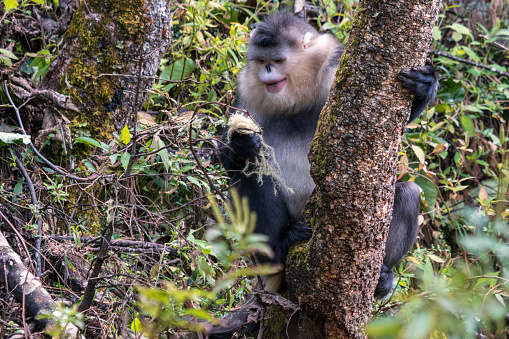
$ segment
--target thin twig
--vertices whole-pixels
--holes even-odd
[[[258,333],[257,339],[262,339],[265,329],[264,319],[265,315],[265,310],[263,309],[261,310],[260,325]]]
[[[166,251],[173,252],[173,254],[177,254],[177,250],[173,248],[160,244],[150,242],[127,240],[114,240],[110,242],[110,246],[121,247],[130,247],[140,249],[153,249],[159,251]],[[73,241],[77,239],[72,236],[45,235],[45,239],[46,238],[57,241]],[[80,237],[79,240],[85,242],[84,246],[88,246],[98,242],[103,238],[99,237]]]
[[[30,140],[29,145],[37,156],[41,158],[47,165],[55,171],[62,175],[80,182],[87,181],[98,175],[94,174],[90,177],[84,178],[78,177],[68,173],[62,170],[52,163],[41,154],[33,144]],[[22,122],[19,111],[15,104],[10,96],[7,86],[6,80],[3,81],[4,92],[7,96],[10,103],[14,109],[16,114],[21,132],[23,135],[27,135]]]
[[[35,260],[35,270],[39,278],[41,276],[42,270],[40,251],[41,247],[42,227],[42,220],[39,213],[39,205],[34,186],[29,176],[22,163],[17,156],[13,153],[15,161],[25,180],[29,189],[32,203],[35,207],[35,212],[34,210],[36,221],[38,226],[36,243]]]
[[[196,80],[193,78],[189,78],[181,80],[172,80],[151,76],[141,76],[142,79],[154,80],[158,80],[166,82],[175,83],[181,83],[189,81],[194,83],[201,84],[206,83],[204,82],[200,82]],[[100,74],[99,77],[106,76],[124,77],[133,78],[138,78],[138,76],[136,75],[122,74]]]
[[[17,236],[19,241],[22,245],[27,255],[27,257],[30,263],[29,268],[34,266],[29,252],[24,239],[23,237],[15,227],[5,215],[0,211],[0,217],[4,219],[4,220],[11,228]]]
[[[93,302],[96,289],[96,286],[98,282],[97,278],[101,272],[101,268],[103,263],[107,257],[110,245],[111,238],[113,233],[113,224],[115,219],[116,209],[116,205],[113,209],[108,212],[113,214],[110,221],[106,224],[105,229],[103,235],[99,253],[95,259],[90,276],[87,282],[87,286],[84,293],[82,300],[78,307],[78,312],[83,312],[88,309],[89,309]]]
[[[498,74],[499,75],[504,76],[509,78],[509,73],[502,71],[499,70],[493,67],[463,59],[441,51],[431,50],[427,50],[428,54],[436,55],[444,57],[462,63],[485,69]]]
[[[198,111],[201,107],[203,105],[200,105],[196,106],[195,110],[189,124],[189,147],[192,154],[196,162],[196,163],[202,172],[209,185],[209,187],[213,189],[216,194],[221,197],[222,200],[226,201],[225,197],[222,193],[215,185],[209,177],[208,174],[205,169],[202,165],[200,160],[195,152],[193,145],[192,134],[192,129],[193,125],[192,123],[194,120]]]

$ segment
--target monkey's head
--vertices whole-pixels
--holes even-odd
[[[334,77],[337,60],[331,60],[340,47],[339,42],[331,35],[321,35],[312,26],[288,13],[280,13],[269,16],[252,32],[248,48],[246,65],[239,76],[238,87],[240,103],[251,113],[266,115],[286,115],[295,113],[319,101],[324,101],[328,93]]]

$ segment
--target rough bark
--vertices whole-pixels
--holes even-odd
[[[168,50],[171,31],[171,16],[170,5],[166,0],[92,1],[83,2],[74,16],[65,36],[64,44],[56,61],[52,63],[51,68],[40,87],[44,89],[52,89],[69,95],[72,102],[78,107],[79,112],[68,111],[67,115],[71,123],[71,128],[85,128],[97,139],[109,139],[113,130],[119,131],[128,121],[129,114],[137,111],[143,101],[144,95],[139,96],[138,103],[135,99],[137,90],[145,93],[151,86],[162,56]]]
[[[373,297],[384,253],[384,246],[392,213],[397,157],[406,120],[408,119],[411,97],[401,86],[397,79],[399,71],[424,64],[440,0],[395,0],[373,1],[363,0],[360,4],[350,37],[341,60],[335,83],[321,117],[310,155],[312,175],[317,186],[307,215],[315,232],[310,242],[293,250],[288,261],[288,282],[294,297],[301,306],[306,317],[319,327],[323,338],[364,338],[362,329],[370,317]]]

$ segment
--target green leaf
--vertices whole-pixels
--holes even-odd
[[[163,70],[160,77],[163,79],[168,80],[177,81],[182,80],[192,73],[197,67],[196,63],[191,59],[181,59],[166,67]]]
[[[430,286],[433,284],[435,277],[432,265],[429,259],[427,257],[425,260],[424,268],[422,274],[422,279],[425,286]]]
[[[88,171],[91,172],[95,172],[96,170],[94,166],[90,161],[86,160],[83,161],[83,162],[87,168]]]
[[[463,46],[462,47],[468,56],[475,62],[479,62],[481,61],[478,55],[472,50],[469,47]]]
[[[6,12],[12,9],[14,9],[18,7],[19,5],[17,1],[18,0],[5,0],[4,3]]]
[[[435,206],[438,193],[437,189],[433,182],[429,179],[425,177],[421,176],[417,177],[416,176],[415,183],[422,189],[424,196],[425,199],[427,203],[432,208]]]
[[[0,47],[0,53],[1,53],[7,56],[8,58],[18,60],[18,58],[11,52],[5,49],[1,49]]]
[[[469,132],[470,136],[474,136],[475,134],[475,127],[473,121],[465,114],[464,113],[461,117],[461,124],[464,130]]]
[[[69,268],[72,270],[75,270],[75,268],[73,264],[71,262],[67,257],[67,256],[64,255],[64,260]]]
[[[199,181],[195,178],[191,176],[187,176],[187,178],[191,183],[195,184],[195,185],[200,187],[201,185]]]
[[[428,313],[423,312],[416,314],[406,327],[403,337],[408,338],[433,338],[429,334],[433,327],[433,319],[432,315]]]
[[[464,110],[471,112],[479,113],[483,113],[483,111],[479,108],[474,105],[466,105],[464,108]]]
[[[121,163],[124,169],[127,169],[127,167],[129,163],[130,157],[130,153],[126,152],[125,152],[121,155]]]
[[[495,297],[505,308],[506,306],[505,302],[503,298],[500,294],[496,293],[498,294],[495,294]]]
[[[157,153],[161,159],[161,161],[162,161],[166,171],[169,171],[171,164],[169,153],[164,142],[160,139],[158,135],[156,133],[153,138],[151,145],[152,148],[156,149],[160,149]]]
[[[112,166],[113,165],[114,165],[117,160],[117,159],[119,155],[117,154],[113,154],[109,156],[109,158]]]
[[[445,27],[450,28],[455,31],[461,34],[466,35],[471,35],[471,31],[465,26],[461,24],[457,23],[453,23],[452,25],[448,26]]]
[[[135,318],[131,324],[131,331],[135,332],[136,333],[140,333],[142,329],[142,325],[140,320],[138,319],[140,318]]]
[[[411,147],[415,154],[418,158],[420,162],[420,163],[424,164],[425,162],[425,156],[424,152],[419,146],[413,145]]]
[[[24,144],[30,144],[30,137],[29,135],[25,135],[14,133],[12,133],[0,132],[0,142],[7,144],[12,144],[14,143],[19,144],[23,143]]]
[[[439,41],[442,39],[442,34],[440,30],[437,26],[434,26],[432,35],[434,40]]]
[[[437,95],[437,98],[441,99],[449,103],[458,103],[462,101],[465,95],[465,91],[460,81],[456,81],[452,78],[449,78],[448,80],[440,82],[443,88]]]
[[[122,130],[121,133],[120,137],[122,142],[127,145],[131,140],[131,138],[128,126],[127,127],[127,123]]]
[[[0,56],[0,59],[1,63],[5,64],[8,67],[12,66],[12,62],[8,57]]]
[[[428,254],[427,256],[432,260],[439,263],[444,263],[445,261],[445,260],[437,256],[432,254]]]
[[[458,42],[462,39],[463,35],[461,33],[457,32],[453,32],[452,37],[454,41]]]
[[[94,139],[93,139],[89,137],[79,137],[75,139],[74,144],[82,143],[85,144],[96,147],[100,147],[100,143]]]
[[[396,338],[398,333],[401,331],[402,324],[395,320],[394,321],[394,317],[383,318],[379,317],[381,318],[376,318],[367,325],[367,332],[370,337],[377,338]]]
[[[498,277],[500,272],[496,271],[498,272],[487,272],[483,275],[486,277],[479,278],[475,286],[484,285],[488,285],[491,287],[493,287],[498,281],[498,279],[494,278],[486,278],[489,277]]]
[[[15,204],[18,200],[18,198],[21,192],[24,180],[24,178],[21,178],[15,186],[13,192],[12,200]]]

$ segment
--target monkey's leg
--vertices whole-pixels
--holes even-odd
[[[297,243],[297,242],[309,239],[312,235],[312,231],[309,225],[301,221],[293,221],[282,228],[279,234],[279,240],[276,244],[274,250],[278,261],[285,263],[290,247]]]
[[[252,211],[256,212],[257,216],[257,220],[255,232],[266,235],[269,239],[269,243],[274,253],[274,257],[270,258],[259,255],[255,255],[257,263],[275,263],[284,265],[289,246],[291,246],[287,238],[281,238],[280,234],[287,234],[287,231],[295,232],[295,228],[291,228],[292,221],[282,194],[280,193],[275,194],[273,183],[270,178],[264,177],[261,185],[254,176],[246,177],[240,171],[232,177],[232,181],[239,181],[236,187],[240,195],[248,198],[249,206]],[[273,292],[278,292],[284,279],[283,270],[279,273],[262,277],[263,289]],[[296,235],[290,234],[294,239]]]
[[[389,228],[389,232],[385,249],[385,255],[378,283],[375,292],[375,297],[381,298],[388,294],[392,289],[393,276],[392,269],[412,247],[417,235],[419,226],[418,222],[420,199],[420,190],[417,184],[410,182],[400,182],[396,184],[393,211],[393,217]]]

